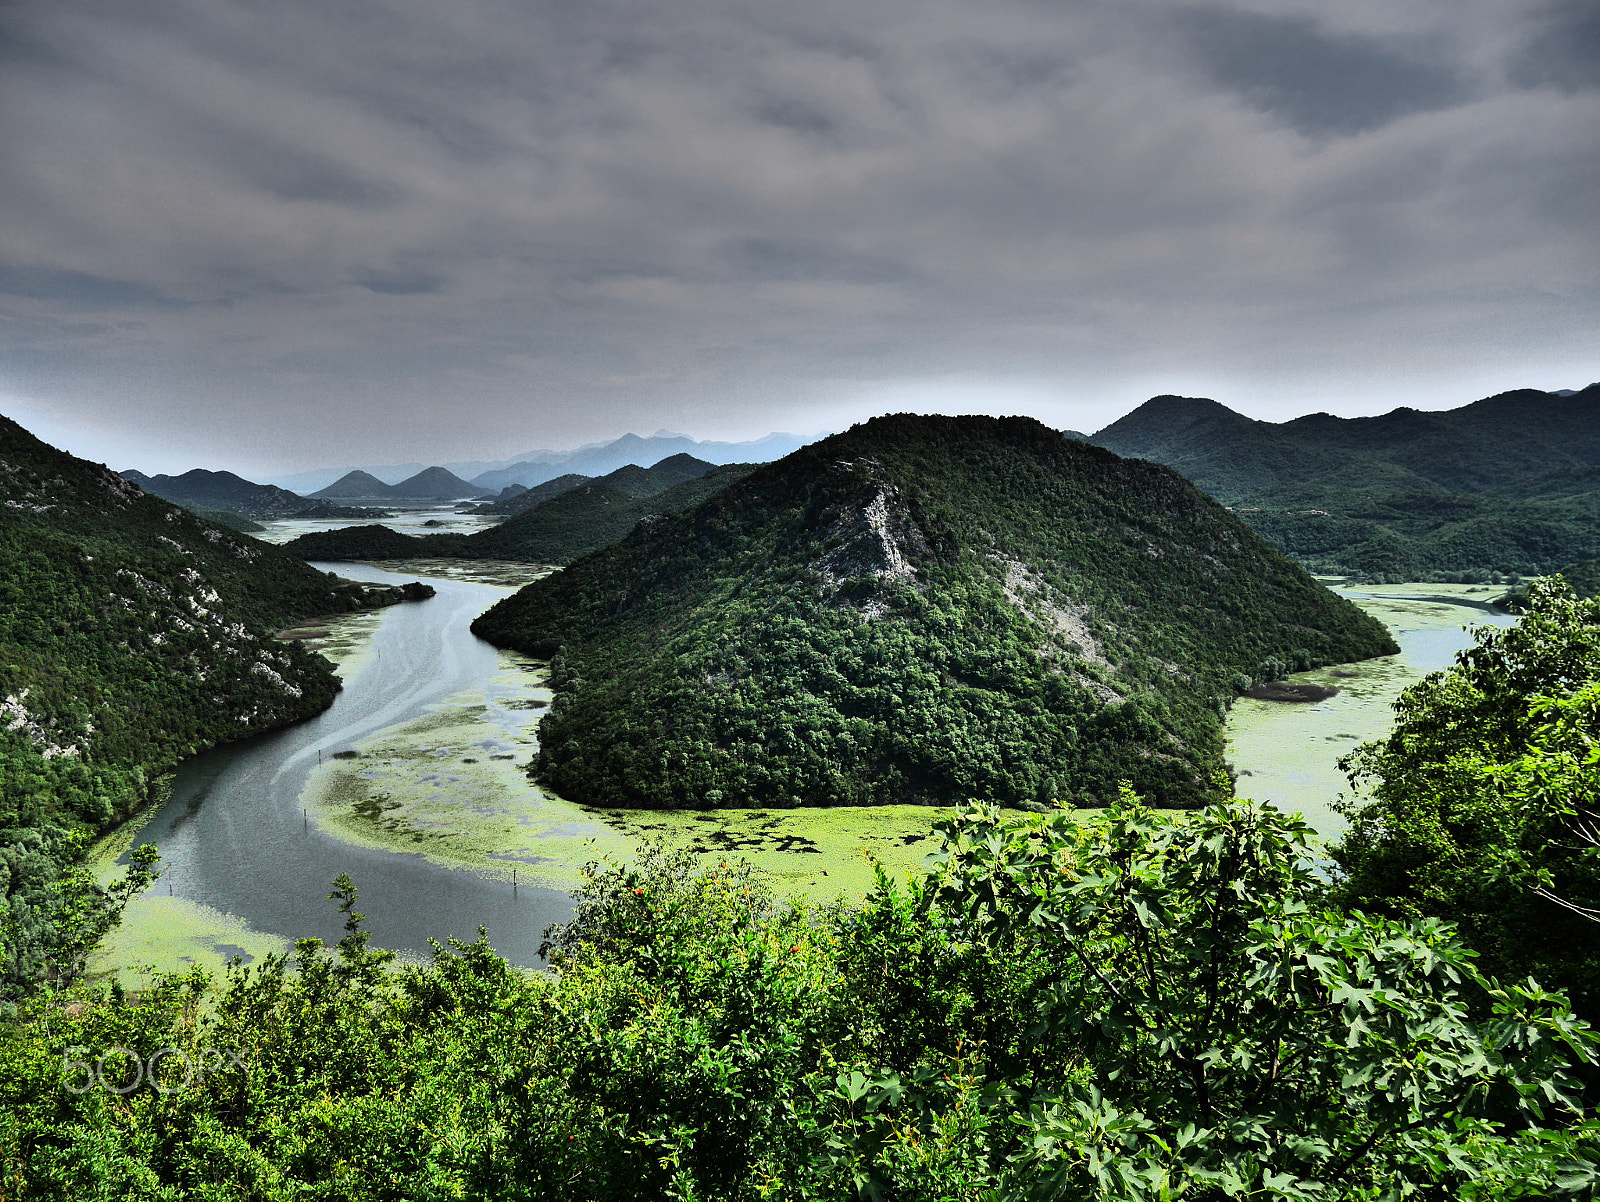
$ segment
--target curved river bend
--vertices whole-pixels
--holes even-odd
[[[568,868],[605,851],[624,852],[640,837],[658,836],[705,851],[741,855],[772,873],[780,893],[858,897],[870,890],[879,862],[894,875],[918,870],[936,812],[913,806],[807,811],[646,812],[601,816],[538,794],[507,762],[516,787],[497,828],[507,833],[493,871],[480,872],[402,849],[410,844],[375,845],[319,820],[313,774],[326,783],[328,770],[370,778],[374,789],[387,789],[397,766],[369,756],[398,730],[450,707],[461,713],[463,693],[513,709],[528,707],[532,678],[505,687],[507,658],[469,632],[471,620],[511,589],[430,576],[435,598],[391,607],[370,619],[374,632],[359,658],[346,663],[345,687],[328,711],[293,727],[203,753],[178,768],[173,796],[132,837],[161,847],[163,876],[97,952],[95,971],[259,955],[311,934],[331,944],[343,934],[328,888],[340,872],[355,879],[374,944],[425,958],[431,939],[472,939],[483,925],[496,949],[515,963],[536,967],[543,930],[571,917],[571,900],[563,890],[511,884],[502,870],[529,850],[563,856]],[[1402,654],[1295,677],[1338,686],[1340,694],[1314,706],[1240,700],[1228,721],[1229,755],[1240,771],[1239,793],[1302,812],[1323,836],[1343,826],[1331,803],[1348,788],[1336,760],[1358,742],[1386,734],[1398,691],[1473,641],[1463,623],[1513,619],[1484,613],[1474,597],[1404,597],[1398,590],[1347,593],[1395,630]],[[471,735],[473,746],[527,755],[533,737],[518,726],[517,747],[504,741],[506,728],[489,721]],[[338,564],[340,574],[376,583],[414,580],[362,564]],[[359,745],[365,758],[317,773],[319,760]],[[531,805],[557,821],[521,828]],[[462,785],[429,785],[464,797]],[[455,772],[443,761],[420,772]]]
[[[342,935],[341,921],[328,895],[334,877],[347,872],[359,888],[358,910],[365,914],[374,945],[426,957],[430,939],[473,939],[482,924],[496,949],[515,963],[536,966],[543,929],[572,915],[569,895],[439,865],[419,855],[359,846],[328,833],[303,815],[302,794],[318,761],[368,736],[425,715],[451,696],[484,686],[502,665],[497,651],[468,631],[473,618],[511,589],[430,577],[438,595],[424,602],[400,604],[383,611],[370,643],[329,710],[295,726],[204,752],[178,767],[172,795],[140,828],[134,842],[156,842],[163,856],[160,882],[135,907],[183,901],[242,920],[250,930],[290,940],[314,935],[334,944]],[[339,574],[364,581],[396,583],[410,579],[363,565],[338,564]],[[167,916],[153,914],[143,921],[164,922]],[[221,942],[223,952],[244,948]]]

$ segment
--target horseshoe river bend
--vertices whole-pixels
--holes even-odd
[[[535,967],[544,929],[571,916],[570,897],[586,861],[625,857],[646,837],[688,844],[706,855],[745,857],[771,874],[779,891],[822,899],[863,896],[879,862],[894,876],[917,870],[933,844],[929,831],[939,812],[924,807],[655,813],[593,810],[550,796],[526,778],[538,717],[550,699],[542,662],[495,649],[469,633],[473,618],[538,571],[525,565],[425,561],[405,564],[318,564],[350,578],[395,583],[422,578],[438,591],[432,599],[339,618],[290,632],[337,663],[345,686],[326,712],[288,728],[205,752],[178,766],[169,798],[102,840],[93,853],[97,871],[108,877],[136,843],[158,844],[162,875],[95,952],[90,972],[137,983],[149,970],[256,960],[309,935],[334,943],[342,932],[329,885],[341,871],[355,879],[373,942],[414,960],[428,957],[430,940],[473,939],[482,925],[496,949],[515,963]],[[1464,622],[1511,620],[1483,610],[1488,586],[1410,585],[1346,593],[1395,629],[1401,654],[1293,678],[1337,687],[1335,696],[1311,705],[1240,700],[1229,719],[1230,753],[1240,793],[1302,811],[1323,835],[1339,829],[1333,801],[1347,787],[1335,761],[1358,742],[1386,733],[1393,697],[1421,674],[1442,667],[1471,640]]]

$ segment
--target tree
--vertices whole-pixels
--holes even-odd
[[[1233,1197],[1313,1199],[1399,1196],[1425,1186],[1448,1196],[1505,1197],[1543,1190],[1562,1175],[1574,1186],[1591,1175],[1580,1155],[1563,1169],[1556,1134],[1578,1113],[1565,1067],[1594,1057],[1594,1033],[1534,983],[1504,986],[1483,978],[1450,927],[1433,918],[1417,924],[1319,909],[1305,823],[1254,803],[1236,802],[1177,818],[1151,811],[1128,794],[1098,820],[1080,825],[1060,813],[1008,827],[987,806],[963,812],[947,829],[946,868],[928,902],[962,917],[953,937],[1007,959],[1053,965],[1031,984],[1033,1070],[988,1084],[1019,1136],[997,1178],[1005,1197]],[[864,1183],[893,1197],[922,1106],[915,1074],[867,1074],[859,1082],[842,1074],[836,1091],[875,1113],[847,1125]],[[1062,1051],[1077,1069],[1038,1071]]]
[[[1502,630],[1484,625],[1450,671],[1432,674],[1406,691],[1396,704],[1397,722],[1389,738],[1361,746],[1342,762],[1355,786],[1368,788],[1370,798],[1347,806],[1351,829],[1330,852],[1339,872],[1336,892],[1343,904],[1401,917],[1435,916],[1457,923],[1488,974],[1536,974],[1543,983],[1568,990],[1581,1014],[1600,1002],[1600,926],[1589,919],[1600,902],[1600,850],[1588,836],[1600,808],[1600,600],[1579,601],[1561,581],[1541,581],[1530,588],[1527,612],[1518,625]]]

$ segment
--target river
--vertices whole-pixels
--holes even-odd
[[[897,877],[919,869],[936,812],[913,806],[775,811],[595,813],[541,793],[522,770],[536,745],[532,727],[550,694],[534,664],[471,636],[470,621],[513,589],[422,572],[438,595],[347,621],[358,653],[339,655],[345,686],[329,710],[301,724],[204,753],[179,767],[172,796],[134,832],[123,831],[102,849],[102,871],[125,859],[130,841],[157,843],[163,876],[97,951],[93,971],[129,975],[139,965],[219,964],[235,954],[252,960],[312,934],[332,944],[342,933],[329,885],[342,872],[356,880],[373,943],[417,960],[429,954],[429,939],[471,939],[483,925],[495,947],[514,962],[534,967],[544,927],[569,918],[581,863],[605,855],[625,857],[651,836],[752,860],[788,895],[858,898],[870,889],[879,863]],[[1464,623],[1512,619],[1481,612],[1484,589],[1430,585],[1440,598],[1404,597],[1410,586],[1346,594],[1395,630],[1401,654],[1296,676],[1339,688],[1336,697],[1311,705],[1240,700],[1226,729],[1240,793],[1302,812],[1324,837],[1343,825],[1332,803],[1348,788],[1336,760],[1357,743],[1386,734],[1398,692],[1472,642]],[[418,579],[369,565],[334,564],[342,575],[377,583]]]
[[[159,845],[162,877],[152,891],[130,908],[126,931],[114,935],[106,952],[124,964],[137,961],[140,949],[192,961],[208,949],[251,957],[309,935],[335,943],[343,932],[334,904],[326,899],[334,877],[347,872],[355,881],[374,944],[420,957],[429,954],[429,939],[473,939],[480,924],[488,928],[493,946],[516,963],[538,964],[537,949],[545,926],[571,917],[571,901],[566,891],[512,883],[500,877],[441,865],[436,858],[357,844],[340,837],[308,813],[303,794],[318,765],[374,734],[413,722],[462,693],[483,692],[503,666],[503,654],[469,633],[471,620],[511,589],[435,577],[436,597],[383,610],[354,671],[328,711],[291,727],[204,752],[178,767],[171,798],[146,820],[134,838]],[[356,564],[338,564],[339,573],[358,580],[395,583],[411,578]]]
[[[1352,790],[1337,761],[1360,743],[1384,737],[1393,726],[1393,703],[1402,690],[1430,672],[1450,667],[1457,652],[1473,644],[1470,627],[1485,623],[1504,627],[1516,621],[1513,616],[1488,609],[1487,600],[1504,589],[1482,586],[1410,585],[1335,589],[1387,624],[1402,649],[1397,655],[1297,674],[1290,681],[1330,685],[1340,692],[1317,704],[1273,702],[1241,698],[1233,707],[1227,723],[1228,757],[1238,775],[1237,794],[1301,813],[1321,837],[1336,835],[1345,825],[1334,804]]]

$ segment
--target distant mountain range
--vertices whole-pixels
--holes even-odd
[[[669,431],[660,431],[648,438],[631,433],[610,442],[590,444],[570,451],[534,450],[504,460],[452,462],[437,465],[473,486],[477,493],[497,493],[509,484],[530,488],[570,473],[595,478],[630,464],[654,463],[678,454],[687,454],[717,466],[737,462],[767,462],[783,456],[812,440],[780,432],[749,442],[698,441]],[[269,483],[303,494],[317,495],[357,470],[385,485],[399,485],[426,470],[429,465],[413,463],[359,468],[332,468],[268,478]]]
[[[331,485],[310,495],[316,498],[334,500],[418,501],[423,500],[444,502],[479,498],[486,490],[469,483],[443,467],[434,465],[394,484],[387,484],[369,473],[359,470],[349,472]]]
[[[676,455],[648,469],[629,464],[599,479],[571,476],[526,491],[504,502],[479,507],[479,511],[510,514],[504,522],[470,534],[446,533],[411,537],[381,525],[354,526],[303,535],[284,548],[309,560],[358,560],[428,558],[460,558],[562,564],[621,538],[643,519],[689,508],[751,471],[755,465],[739,464],[715,466],[686,455]],[[516,511],[506,507],[531,497],[531,501]]]
[[[1600,383],[1578,392],[1550,393],[1528,389],[1507,392],[1452,410],[1427,412],[1403,407],[1377,417],[1341,418],[1323,412],[1280,423],[1253,420],[1210,399],[1158,396],[1094,435],[1091,441],[1125,456],[1147,459],[1174,467],[1218,499],[1230,504],[1295,504],[1342,495],[1395,490],[1520,498],[1563,497],[1600,490]]]
[[[261,527],[239,515],[266,518],[290,516],[331,519],[388,516],[379,511],[335,505],[326,500],[310,499],[273,485],[253,483],[230,472],[194,469],[179,476],[159,475],[152,477],[130,468],[119,473],[122,478],[139,486],[143,491],[177,503],[200,515],[244,531],[259,531]]]
[[[1515,390],[1453,410],[1424,412],[1404,407],[1378,417],[1340,418],[1321,412],[1279,424],[1251,419],[1210,399],[1158,396],[1086,440],[1121,454],[1169,465],[1239,513],[1259,532],[1315,570],[1408,580],[1443,574],[1540,574],[1600,553],[1600,383],[1577,391]]]
[[[545,501],[586,484],[600,484],[632,498],[650,497],[685,481],[702,477],[716,465],[683,452],[662,460],[648,469],[630,463],[600,477],[591,477],[570,473],[478,507],[474,512],[510,516],[535,508]]]
[[[307,509],[309,502],[299,494],[271,485],[254,483],[227,471],[212,471],[196,468],[179,476],[161,475],[151,477],[135,470],[125,470],[119,474],[145,491],[176,502],[198,505],[209,508],[247,510],[252,512],[289,514]]]

